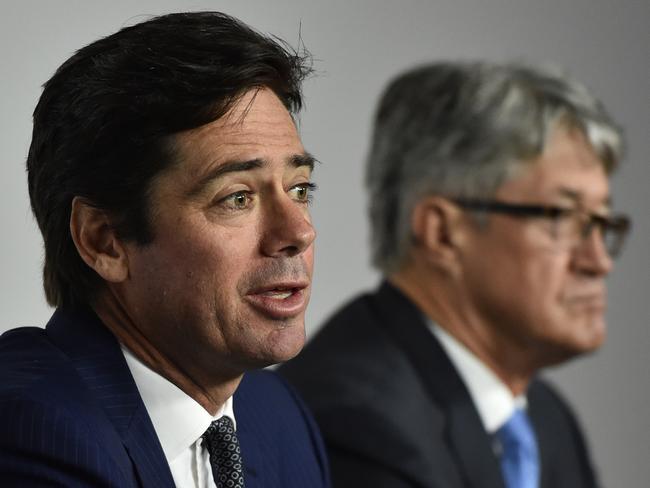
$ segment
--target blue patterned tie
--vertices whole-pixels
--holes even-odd
[[[501,468],[507,488],[539,488],[540,468],[538,449],[534,431],[529,418],[525,411],[521,409],[517,409],[503,426],[495,433],[501,444],[502,451],[501,456]]]
[[[224,416],[212,422],[212,423],[203,435],[203,442],[208,451],[214,479],[217,488],[244,488],[243,470],[241,454],[239,443],[234,428],[232,420]]]

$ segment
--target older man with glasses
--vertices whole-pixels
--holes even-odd
[[[482,488],[578,488],[598,485],[586,444],[574,414],[553,388],[536,376],[540,369],[597,349],[605,340],[606,277],[630,227],[629,218],[612,213],[608,179],[622,157],[621,133],[597,100],[581,85],[556,72],[517,64],[459,63],[426,65],[398,76],[387,88],[379,105],[367,169],[374,262],[386,279],[376,292],[356,298],[333,317],[301,355],[282,369],[311,405],[328,443],[335,486]]]

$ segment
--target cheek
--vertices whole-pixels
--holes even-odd
[[[563,303],[567,278],[567,263],[560,255],[546,255],[539,253],[536,259],[530,258],[528,262],[522,265],[522,273],[519,277],[519,283],[515,283],[521,303],[512,305],[519,309],[518,319],[520,324],[525,324],[526,334],[539,338],[558,338],[565,335],[567,331],[567,324],[572,322],[569,312]]]
[[[496,247],[499,252],[499,261],[504,269],[496,272],[509,273],[508,280],[512,293],[525,299],[530,302],[535,302],[549,306],[551,302],[556,301],[561,296],[569,267],[568,256],[564,253],[559,253],[548,245],[548,230],[540,226],[538,221],[533,225],[523,226],[518,222],[512,224],[518,223],[519,227],[508,229],[511,238],[504,242],[503,239]]]
[[[172,242],[172,247],[167,251],[172,260],[175,256],[180,268],[193,271],[200,275],[215,276],[215,272],[219,274],[218,279],[232,282],[239,275],[246,261],[252,259],[252,254],[257,244],[257,238],[254,232],[247,228],[225,228],[204,223],[201,227],[195,225],[185,232],[180,229],[172,231],[177,235]]]
[[[233,242],[232,237],[203,233],[193,233],[179,227],[174,235],[158,236],[146,251],[142,253],[134,271],[142,289],[148,289],[154,303],[166,302],[168,307],[175,303],[179,313],[199,313],[199,309],[212,308],[215,299],[220,302],[231,296],[230,285],[234,286],[241,272],[242,249],[235,245],[228,245]]]
[[[526,316],[528,321],[532,318],[558,313],[564,292],[567,275],[568,263],[563,256],[535,248],[535,246],[497,246],[492,253],[482,254],[482,275],[474,277],[479,280],[474,285],[487,295],[486,300],[501,304],[505,308],[502,312]]]
[[[558,306],[562,302],[565,291],[569,269],[567,260],[562,255],[549,252],[539,252],[536,257],[532,257],[523,265],[525,272],[522,279],[532,298],[538,297],[540,305],[547,307]]]

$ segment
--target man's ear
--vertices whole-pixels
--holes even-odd
[[[419,251],[432,264],[445,267],[456,260],[458,252],[456,235],[459,222],[462,216],[460,210],[451,201],[439,196],[427,196],[420,200],[413,210],[411,222],[411,231]]]
[[[70,230],[73,241],[83,261],[98,273],[104,280],[115,283],[124,281],[128,276],[128,261],[125,247],[116,234],[109,217],[105,211],[94,207],[82,197],[73,197],[70,220]]]

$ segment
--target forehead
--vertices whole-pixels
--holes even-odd
[[[603,164],[581,131],[558,127],[551,134],[541,155],[535,159],[522,165],[522,170],[498,189],[497,196],[521,199],[523,201],[532,201],[536,200],[540,203],[561,203],[563,198],[574,200],[579,204],[590,207],[609,204],[609,184],[607,175]]]
[[[223,117],[196,129],[177,134],[174,141],[174,148],[177,160],[183,172],[191,179],[198,178],[228,161],[261,159],[271,163],[284,161],[292,155],[305,153],[292,117],[275,94],[270,89],[262,88],[246,92]]]

